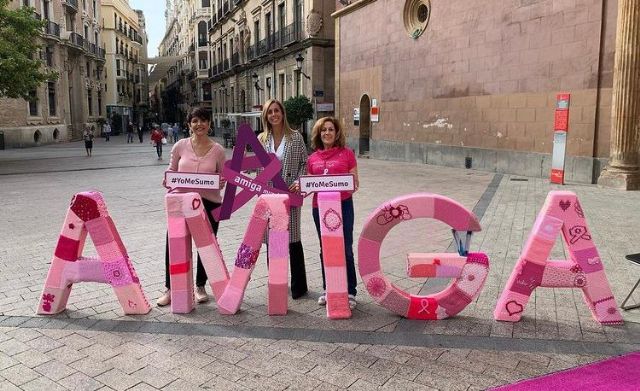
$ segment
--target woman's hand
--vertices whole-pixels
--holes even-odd
[[[219,188],[220,190],[224,189],[225,186],[227,182],[225,178],[220,173],[219,180]]]
[[[293,193],[298,193],[300,192],[300,188],[299,181],[295,180],[289,187],[289,191]]]

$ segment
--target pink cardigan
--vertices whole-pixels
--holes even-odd
[[[196,156],[192,146],[190,138],[183,138],[174,144],[172,148],[168,171],[214,174],[221,174],[225,160],[225,152],[223,147],[219,144],[214,142],[212,147],[204,156],[200,157]],[[213,202],[222,203],[222,198],[220,190],[197,190],[201,197]],[[179,189],[174,192],[183,193],[197,191],[195,190],[181,190]]]

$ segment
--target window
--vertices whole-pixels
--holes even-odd
[[[52,67],[54,66],[54,48],[51,46],[47,46],[45,49],[46,62],[47,66]]]
[[[116,38],[116,42],[115,49],[116,54],[119,54],[119,40],[120,39]]]
[[[49,115],[52,116],[56,116],[57,113],[56,90],[55,82],[48,82],[48,95],[49,111]]]
[[[97,9],[96,0],[93,0],[92,4],[93,6],[92,10],[93,12],[93,16],[96,17],[97,13]]]
[[[28,100],[29,108],[29,115],[32,116],[38,116],[38,107],[37,94],[37,90],[33,90],[29,92],[29,102]]]
[[[121,63],[119,59],[116,59],[116,76],[121,76]]]
[[[210,0],[202,0],[201,5],[202,8],[206,8],[210,7]]]
[[[207,52],[201,52],[203,51],[199,52],[199,69],[203,70],[208,68],[207,63]]]
[[[86,76],[89,77],[91,76],[91,64],[88,60],[86,63]]]
[[[254,21],[254,39],[256,45],[260,40],[260,22],[261,21],[258,20]]]
[[[98,115],[101,116],[102,116],[102,96],[101,91],[98,91],[97,94],[98,111]]]
[[[85,25],[84,28],[84,37],[87,41],[89,37],[89,30],[88,26]]]
[[[93,116],[93,104],[92,95],[92,91],[93,90],[89,89],[87,91],[87,96],[88,110],[89,116]]]
[[[286,25],[286,21],[285,4],[283,1],[282,3],[278,5],[278,14],[279,24],[278,28],[282,31]]]
[[[207,46],[208,42],[207,41],[207,36],[208,34],[206,22],[202,21],[198,23],[198,46],[202,47],[203,46]]]
[[[30,7],[30,0],[23,0],[23,7]]]

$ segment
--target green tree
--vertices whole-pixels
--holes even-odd
[[[29,93],[48,80],[56,80],[58,75],[54,72],[48,72],[44,70],[38,55],[40,48],[37,37],[39,37],[46,21],[37,20],[34,16],[34,9],[23,7],[14,11],[8,8],[9,0],[0,0],[0,97],[18,98],[29,99]]]
[[[300,126],[307,121],[313,119],[314,110],[313,106],[309,99],[305,96],[300,95],[287,99],[283,104],[285,109],[288,122],[296,129],[300,129]]]

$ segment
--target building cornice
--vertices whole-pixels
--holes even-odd
[[[376,1],[377,0],[359,0],[355,2],[331,14],[332,17],[336,19],[351,13],[367,5]]]

